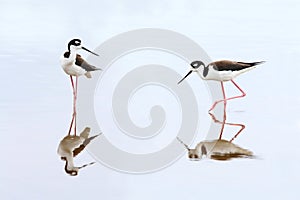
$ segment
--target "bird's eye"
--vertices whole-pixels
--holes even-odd
[[[76,44],[74,45],[80,45],[80,42],[78,41],[73,42]]]
[[[191,63],[191,65],[194,69],[198,69],[196,68],[200,67],[200,63],[197,61],[195,61]]]

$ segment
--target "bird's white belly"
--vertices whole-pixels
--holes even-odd
[[[255,68],[256,67],[250,67],[242,70],[232,71],[219,71],[212,74],[216,74],[214,76],[215,79],[212,80],[225,81],[229,81],[233,79],[241,74],[242,74]]]
[[[246,72],[256,67],[250,67],[242,70],[230,71],[231,70],[225,71],[217,71],[213,69],[210,68],[210,70],[206,77],[205,77],[202,79],[208,80],[223,81],[223,82],[232,80],[233,79],[241,74]],[[200,75],[202,74],[198,73],[200,77],[202,76]]]
[[[220,71],[209,74],[206,78],[208,80],[210,80],[223,81],[223,82],[232,80],[233,79],[239,75],[245,72],[247,70],[243,71],[245,70],[241,70],[239,71]]]
[[[85,74],[86,72],[85,70],[75,65],[70,66],[68,68],[68,66],[63,68],[65,72],[69,75],[74,76],[80,76]]]
[[[86,70],[85,70],[79,66],[75,65],[75,62],[65,58],[61,58],[60,63],[61,61],[61,65],[63,69],[68,75],[75,76],[80,76],[85,74],[86,72]]]
[[[231,80],[236,76],[234,72],[235,71],[221,71],[217,74],[220,74],[217,76],[219,76],[217,80],[222,81],[227,81]]]

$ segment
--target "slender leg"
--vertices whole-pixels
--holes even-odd
[[[224,124],[233,126],[237,126],[241,127],[239,131],[231,138],[230,142],[231,142],[245,129],[245,125],[244,124],[232,123],[225,123]],[[214,115],[210,113],[209,113],[216,124],[217,123],[223,124],[223,122],[220,121],[216,119]],[[219,139],[221,139],[220,137]]]
[[[73,95],[74,95],[73,98],[75,95],[75,90],[73,78],[70,74],[71,85],[72,83]]]
[[[223,95],[223,99],[225,99],[224,104],[224,116],[226,116],[226,111],[225,113],[226,109],[227,103],[225,92],[224,84],[225,83],[221,82],[222,91]]]
[[[237,96],[232,97],[225,99],[217,101],[213,104],[209,111],[213,110],[218,103],[223,102],[234,99],[239,98],[241,98],[247,95],[246,94],[232,79],[231,81],[242,94]]]
[[[225,109],[227,102],[225,94],[224,83],[221,81],[220,80],[223,95],[223,100],[221,100],[214,102],[214,103],[209,110],[209,112],[213,110],[219,102],[223,101],[224,103],[224,109]]]
[[[246,94],[232,79],[231,81],[242,94],[238,96],[231,97],[225,100],[230,100],[238,98],[241,98],[247,95]]]
[[[70,78],[73,92],[73,111],[72,118],[69,129],[68,134],[69,136],[70,134],[73,126],[75,115],[75,103],[74,105],[75,99],[75,88],[73,78],[70,74]]]
[[[70,76],[71,81],[73,92],[73,113],[77,112],[76,111],[75,108],[75,101],[76,93],[73,79],[71,75]]]
[[[223,120],[220,134],[219,139],[222,139],[222,135],[225,127],[226,119],[226,109],[227,101],[225,100],[224,103],[223,118]],[[221,82],[222,91],[223,95],[223,99],[225,99],[226,99],[225,91],[223,82]]]
[[[74,122],[75,122],[74,125],[74,133],[76,136],[77,130],[77,112],[76,108],[77,96],[78,80],[78,76],[76,76],[76,84],[75,89],[74,104],[74,115],[75,115],[74,119],[75,117]]]

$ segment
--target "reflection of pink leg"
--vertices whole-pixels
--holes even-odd
[[[236,96],[221,100],[215,102],[212,106],[209,111],[213,110],[218,103],[223,102],[234,99],[239,98],[246,96],[246,94],[232,79],[231,81],[242,94],[243,95]]]
[[[212,118],[215,123],[224,124],[234,126],[238,126],[242,128],[234,135],[235,136],[231,138],[230,142],[231,142],[245,129],[245,125],[236,123],[225,123],[220,121],[216,119],[214,115],[212,113],[208,113],[210,114]],[[219,138],[220,140],[221,138],[221,134]]]
[[[74,120],[74,116],[75,116],[73,112],[72,118],[69,129],[68,134],[69,135],[70,135],[72,128]]]
[[[229,141],[231,142],[245,129],[245,125],[241,124],[240,124],[226,123],[229,125],[235,126],[239,126],[242,128],[233,136],[235,137],[231,137],[233,138]]]

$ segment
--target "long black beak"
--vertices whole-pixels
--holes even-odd
[[[87,51],[97,56],[99,56],[99,55],[91,51],[84,47],[81,47],[82,49]]]
[[[187,77],[194,71],[190,70],[178,83],[179,84]]]

